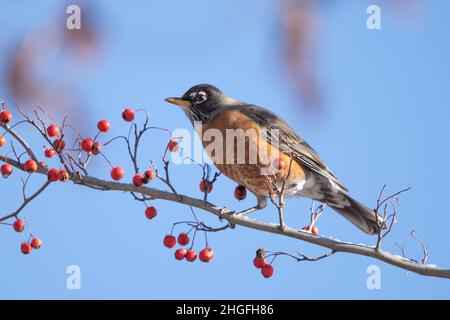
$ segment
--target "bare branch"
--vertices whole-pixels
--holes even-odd
[[[218,217],[221,216],[232,224],[296,239],[327,248],[335,252],[342,252],[360,255],[374,258],[400,268],[426,276],[430,276],[450,279],[450,270],[432,265],[420,264],[412,260],[404,258],[376,248],[375,247],[342,242],[314,235],[287,227],[283,230],[280,229],[278,224],[271,224],[253,220],[245,216],[234,215],[232,210],[214,205],[210,203],[206,203],[201,199],[197,199],[184,195],[174,194],[176,193],[160,190],[155,188],[139,187],[129,184],[102,180],[91,176],[81,176],[73,175],[69,178],[74,182],[91,188],[95,188],[101,190],[113,190],[125,192],[133,192],[141,194],[157,199],[165,200],[195,207],[211,213]],[[22,169],[19,163],[13,159],[4,156],[0,156],[2,160],[21,170]],[[37,172],[42,174],[46,174],[47,168],[40,167]],[[1,220],[6,220],[4,216]]]
[[[279,251],[275,252],[266,251],[265,253],[266,253],[265,257],[268,258],[273,257],[270,263],[274,263],[273,262],[277,257],[282,256],[287,256],[294,259],[298,262],[306,261],[313,262],[321,260],[331,256],[335,254],[337,252],[333,250],[331,250],[331,251],[327,253],[320,256],[314,257],[310,257],[298,252],[294,255],[289,253]]]
[[[7,220],[13,217],[17,217],[18,214],[33,200],[45,190],[50,184],[51,183],[47,181],[36,191],[31,196],[27,197],[24,196],[24,200],[22,204],[13,212],[0,218],[0,222]]]
[[[0,127],[4,128],[8,134],[9,134],[17,141],[21,144],[26,151],[32,160],[38,161],[35,155],[26,141],[11,128],[6,124],[5,125],[1,124],[0,123]]]
[[[426,264],[429,258],[429,251],[427,247],[423,241],[418,237],[415,230],[411,231],[410,235],[421,244],[423,251],[423,253],[422,264]]]
[[[164,176],[160,175],[153,162],[151,163],[156,175],[170,190],[166,191],[132,184],[102,180],[88,175],[86,168],[91,155],[83,163],[79,149],[67,149],[57,152],[61,165],[69,174],[69,180],[75,184],[102,191],[113,190],[131,194],[135,200],[144,202],[148,200],[159,199],[170,201],[189,206],[196,221],[184,221],[179,223],[186,223],[194,232],[192,244],[198,231],[204,232],[207,245],[207,233],[222,231],[237,225],[261,231],[280,235],[296,239],[329,249],[329,252],[317,257],[310,257],[298,252],[295,255],[279,251],[268,253],[274,259],[279,256],[288,256],[299,261],[316,261],[329,257],[338,252],[342,252],[371,257],[406,270],[427,276],[450,278],[450,270],[427,264],[429,252],[423,241],[413,231],[410,235],[422,245],[423,253],[422,263],[406,258],[405,248],[397,245],[401,250],[403,257],[394,255],[380,249],[381,242],[390,232],[396,220],[397,209],[392,199],[397,200],[397,196],[411,188],[404,189],[385,198],[383,196],[386,186],[383,187],[378,198],[375,212],[383,211],[383,221],[381,225],[376,246],[358,245],[330,239],[293,229],[285,225],[283,217],[284,195],[288,177],[290,176],[292,164],[292,150],[290,156],[289,169],[283,179],[275,174],[268,177],[270,189],[274,191],[271,200],[278,210],[279,224],[272,224],[253,220],[243,215],[236,214],[230,209],[213,205],[207,201],[206,193],[203,199],[198,199],[177,193],[170,180],[169,171],[169,162],[166,158],[169,145],[167,145],[162,158],[164,171]],[[136,123],[132,123],[127,137],[118,136],[125,139],[128,151],[136,173],[139,169],[137,160],[140,141],[146,131],[153,128],[162,129],[155,127],[148,127],[148,114],[140,130]],[[16,159],[9,158],[8,154],[0,155],[1,160],[24,172],[20,157],[27,152],[31,159],[38,161],[29,145],[14,129],[6,124],[1,125],[14,140],[19,142],[26,151],[21,154],[17,153],[12,142],[12,151]],[[0,218],[0,222],[16,217],[29,203],[43,192],[52,182],[47,181],[30,196],[26,196],[26,186],[31,175],[29,174],[22,185],[23,202],[15,211]],[[19,112],[29,124],[37,130],[47,143],[57,149],[52,143],[47,134],[45,122],[39,113],[35,112],[36,120],[25,114],[17,104]],[[198,220],[194,212],[193,207],[200,209],[227,220],[229,224],[219,227],[211,227]],[[311,208],[311,228],[315,224],[322,213],[325,205]],[[40,164],[37,170],[33,175],[48,175],[48,169]],[[64,140],[63,130],[67,126],[65,117],[61,126],[60,142]],[[204,168],[203,176],[209,180],[210,170],[209,166]],[[56,124],[56,122],[43,108],[39,109]],[[209,183],[214,183],[221,173],[216,173]],[[133,146],[129,140],[133,132],[134,140]],[[274,199],[278,195],[278,202]],[[107,144],[116,139],[110,140]]]

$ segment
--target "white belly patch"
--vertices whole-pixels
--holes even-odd
[[[303,189],[305,185],[306,181],[305,179],[297,181],[294,185],[290,185],[290,187],[289,188],[285,190],[285,196],[292,196],[300,194]]]

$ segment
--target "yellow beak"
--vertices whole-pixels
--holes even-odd
[[[188,108],[192,105],[191,104],[188,100],[185,100],[181,98],[169,97],[171,98],[166,98],[165,101],[170,103],[174,104],[183,108]]]

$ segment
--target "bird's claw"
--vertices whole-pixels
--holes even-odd
[[[224,219],[223,214],[226,212],[231,215],[236,213],[234,212],[236,211],[230,211],[229,209],[225,208],[221,208],[219,213],[218,216],[219,219],[222,223]]]
[[[223,215],[225,211],[226,212],[228,213],[226,214],[233,215],[237,213],[233,210],[233,212],[226,208],[221,208],[221,210],[218,216],[220,222],[223,222],[224,219]],[[228,221],[228,224],[231,229],[234,229],[236,225],[233,223]]]

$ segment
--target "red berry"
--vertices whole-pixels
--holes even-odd
[[[111,171],[111,178],[116,181],[118,181],[123,178],[125,174],[123,168],[120,166],[116,166],[118,167],[114,167]]]
[[[196,252],[194,250],[190,249],[189,248],[186,252],[186,253],[185,257],[187,261],[192,262],[196,260],[197,256]]]
[[[170,235],[167,235],[165,236],[163,242],[165,247],[166,246],[168,248],[173,248],[176,244],[176,240],[174,236]]]
[[[185,233],[181,233],[179,234],[177,239],[179,244],[183,246],[187,245],[188,244],[190,240],[189,236]]]
[[[33,238],[31,242],[31,247],[34,249],[39,249],[42,245],[42,240],[39,238]]]
[[[99,142],[94,142],[92,146],[91,151],[93,155],[97,155],[101,152],[102,146],[103,145]]]
[[[40,161],[39,164],[39,165],[43,167],[47,167],[47,164],[44,162]]]
[[[60,170],[57,175],[59,181],[64,182],[68,180],[69,180],[70,177],[68,172],[65,170]]]
[[[16,232],[22,232],[24,230],[25,224],[23,220],[17,220],[13,223],[13,227]]]
[[[176,259],[180,261],[184,259],[186,255],[187,250],[185,249],[180,248],[176,250],[174,254]]]
[[[4,136],[0,136],[0,147],[3,147],[6,143],[6,138]]]
[[[133,109],[130,108],[126,108],[122,110],[122,117],[125,121],[129,122],[133,121],[135,117],[135,113]]]
[[[7,178],[12,174],[13,170],[12,166],[8,164],[3,164],[0,169],[2,175],[5,179]]]
[[[65,147],[65,143],[64,141],[59,139],[55,139],[53,143],[53,146],[58,153],[60,153]]]
[[[273,160],[273,165],[275,169],[275,170],[279,171],[284,169],[285,168],[285,164],[283,160],[281,158],[277,158]]]
[[[52,158],[55,154],[55,153],[54,149],[50,148],[46,148],[45,151],[45,156],[48,158]]]
[[[32,250],[32,246],[27,242],[23,242],[21,245],[21,252],[24,254],[30,254]]]
[[[262,275],[266,278],[270,278],[273,274],[274,273],[274,269],[272,265],[270,264],[265,264],[261,269],[261,271]]]
[[[53,168],[52,168],[48,170],[47,175],[48,181],[54,182],[59,180],[58,174],[59,172],[57,169]]]
[[[132,180],[132,181],[134,185],[139,187],[143,185],[144,184],[144,180],[142,175],[138,173],[136,174],[135,174]]]
[[[142,178],[144,183],[146,184],[150,182],[150,181],[154,179],[155,175],[155,174],[152,169],[147,169],[144,173],[143,177]]]
[[[247,194],[245,186],[239,185],[235,188],[234,194],[235,198],[240,201],[245,199]]]
[[[213,187],[211,182],[207,180],[202,180],[199,185],[199,187],[202,193],[203,192],[210,193],[212,191],[212,187]]]
[[[47,133],[49,137],[55,137],[59,135],[59,128],[54,124],[50,125],[47,129]]]
[[[94,144],[93,140],[89,138],[85,138],[81,143],[81,149],[86,152],[90,153]]]
[[[199,255],[199,259],[203,262],[209,262],[214,256],[214,251],[210,248],[208,247],[200,251]]]
[[[168,144],[168,148],[171,152],[175,152],[178,151],[179,147],[178,141],[177,143],[175,140],[170,140]]]
[[[12,120],[12,116],[11,114],[8,110],[4,109],[1,111],[0,112],[0,124],[7,124]]]
[[[266,265],[266,261],[265,258],[260,257],[256,257],[253,259],[253,263],[255,267],[260,269],[261,268],[265,266]]]
[[[37,172],[38,166],[36,162],[36,161],[30,159],[26,161],[23,167],[23,169],[29,173]]]
[[[147,207],[145,211],[145,214],[147,218],[151,220],[152,219],[157,216],[157,211],[155,207],[151,206],[152,207]]]
[[[110,129],[110,123],[106,120],[102,120],[98,122],[97,126],[99,131],[104,132],[108,132]]]

